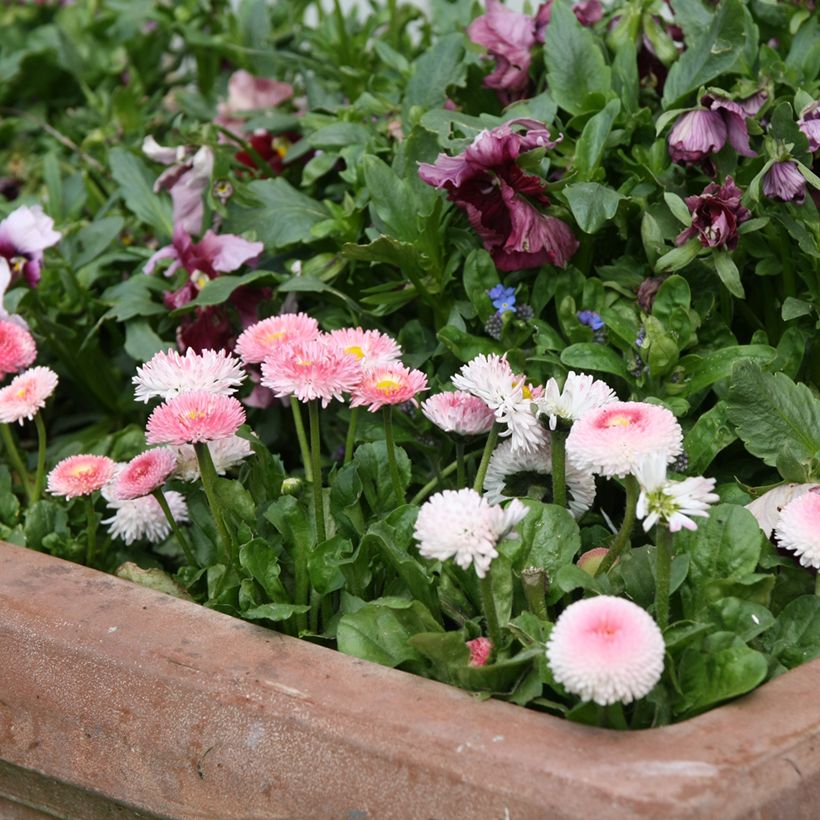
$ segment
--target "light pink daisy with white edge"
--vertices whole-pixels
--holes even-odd
[[[327,334],[329,343],[339,347],[345,354],[350,355],[357,359],[363,368],[367,368],[399,361],[402,353],[401,348],[394,338],[375,330],[365,330],[358,327],[334,330]]]
[[[780,519],[774,531],[775,538],[781,547],[794,552],[802,566],[820,569],[820,488],[816,488],[798,497],[783,508]]]
[[[246,377],[240,360],[223,350],[205,350],[198,354],[189,347],[184,355],[174,351],[162,351],[153,356],[147,363],[137,369],[137,373],[132,379],[135,388],[135,399],[146,403],[152,398],[168,399],[186,392],[203,391],[223,395],[233,395]]]
[[[173,449],[166,447],[158,447],[144,452],[132,459],[119,470],[108,493],[113,500],[130,500],[148,495],[162,486],[175,469],[177,464],[177,455]]]
[[[628,703],[646,696],[659,681],[663,673],[665,646],[660,628],[646,611],[626,599],[603,595],[577,601],[566,608],[558,618],[547,643],[547,659],[556,681],[585,701],[592,701],[603,706],[618,702]]]
[[[37,353],[36,343],[28,330],[20,324],[10,319],[0,319],[0,378],[19,371],[30,366],[35,360]]]
[[[278,348],[285,344],[309,341],[317,338],[320,334],[318,321],[304,313],[288,313],[267,318],[248,327],[237,339],[235,349],[245,364],[261,363]]]
[[[250,441],[235,435],[222,439],[212,441],[207,444],[216,473],[222,475],[245,460],[253,452]],[[174,473],[175,477],[187,482],[193,482],[200,479],[200,471],[195,449],[192,445],[185,444],[176,448],[177,460],[176,468]]]
[[[573,424],[566,442],[567,457],[578,469],[586,469],[605,476],[624,476],[633,472],[644,456],[653,453],[663,453],[668,463],[674,460],[682,450],[682,431],[673,414],[664,407],[641,402],[613,402],[589,412]]]
[[[548,416],[550,430],[555,430],[559,419],[571,423],[579,419],[589,411],[616,401],[617,397],[613,390],[604,382],[586,374],[580,374],[570,371],[567,376],[562,389],[554,378],[550,378],[545,386],[544,393],[536,400],[537,414]]]
[[[677,532],[682,528],[696,531],[697,525],[690,516],[708,517],[710,506],[720,500],[719,496],[714,492],[715,478],[689,477],[679,481],[674,481],[667,478],[667,460],[663,452],[645,455],[635,468],[634,473],[641,488],[636,508],[636,516],[643,521],[643,528],[646,532],[660,520],[665,521],[670,532]]]
[[[755,517],[768,539],[772,535],[774,528],[778,524],[783,508],[793,500],[814,489],[820,490],[820,484],[812,483],[788,483],[771,489],[745,506]]]
[[[504,508],[491,504],[478,493],[471,489],[456,490],[446,490],[430,497],[420,509],[415,523],[414,536],[419,543],[419,553],[426,558],[436,560],[454,559],[457,565],[466,570],[472,563],[479,578],[484,578],[489,570],[492,560],[498,556],[496,545],[505,538],[518,538],[512,529],[527,515],[527,508],[515,498]]]
[[[121,539],[127,546],[138,540],[145,539],[152,543],[160,543],[168,537],[171,531],[170,525],[158,501],[151,494],[139,498],[124,500],[108,499],[108,507],[114,511],[114,515],[100,522],[108,527],[108,532],[111,537]],[[164,496],[174,520],[179,524],[189,522],[189,515],[187,505],[183,496],[175,491],[167,491]]]
[[[399,363],[390,363],[363,369],[361,380],[351,393],[350,407],[367,406],[368,412],[375,412],[383,406],[400,404],[413,398],[420,392],[427,390],[427,379],[425,374],[417,370],[412,370]]]
[[[343,353],[337,348],[328,344],[325,336],[313,340],[283,345],[276,349],[262,364],[262,384],[271,389],[276,397],[293,396],[303,402],[319,399],[325,408],[332,399],[343,400],[343,394],[351,392],[357,385],[361,377],[361,368],[356,359]]]
[[[236,398],[203,391],[182,394],[167,400],[156,408],[149,417],[146,427],[146,441],[150,444],[167,444],[178,445],[213,441],[233,436],[237,430],[245,421],[245,413],[241,404]]]
[[[112,479],[117,469],[117,464],[110,458],[103,456],[88,454],[81,454],[68,457],[59,462],[48,475],[47,482],[47,489],[51,494],[61,496],[69,499],[80,496],[88,495],[100,489]]]
[[[483,400],[464,391],[457,390],[435,394],[422,403],[421,410],[429,420],[443,431],[465,436],[486,434],[491,430],[496,415]]]
[[[0,390],[0,422],[5,423],[18,422],[22,424],[24,420],[31,420],[45,405],[46,400],[52,395],[58,384],[58,375],[48,367],[35,367],[23,372],[14,378],[9,385]]]

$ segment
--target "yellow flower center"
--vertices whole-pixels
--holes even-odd
[[[184,414],[184,418],[190,421],[200,421],[206,419],[208,415],[205,411],[199,410],[190,410]]]
[[[528,399],[533,399],[533,393],[528,385],[524,384],[522,388],[522,392],[523,398]]]
[[[27,399],[29,392],[29,387],[24,387],[19,389],[16,394],[16,398],[21,399]]]
[[[202,290],[205,286],[210,280],[207,274],[197,270],[191,274],[191,280],[193,284],[198,290]]]
[[[312,360],[297,357],[295,361],[298,366],[304,367],[308,367],[313,364]]]
[[[628,416],[622,415],[614,415],[605,421],[605,425],[607,428],[618,427],[625,427],[630,425],[633,421]]]
[[[74,466],[71,470],[71,475],[78,478],[86,476],[91,474],[94,472],[94,468],[92,465],[84,464]]]
[[[283,338],[285,335],[284,331],[272,331],[266,334],[265,334],[262,340],[265,343],[269,343],[277,341]]]
[[[273,150],[283,159],[291,145],[290,141],[285,138],[280,136],[281,137],[274,137],[271,143]]]
[[[10,260],[11,264],[10,266],[12,274],[18,274],[22,272],[27,262],[26,258],[22,256],[15,256]]]
[[[375,386],[377,390],[388,395],[397,392],[402,387],[402,383],[399,380],[392,376],[386,376],[376,382]]]
[[[354,356],[360,360],[364,358],[365,354],[361,347],[357,345],[351,345],[351,346],[344,348],[344,352]]]

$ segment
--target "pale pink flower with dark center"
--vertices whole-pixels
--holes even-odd
[[[32,207],[22,205],[0,222],[0,257],[6,260],[12,282],[24,277],[28,285],[35,286],[39,282],[44,250],[60,241],[62,234],[53,229],[54,221],[44,213],[41,206],[37,205]]]
[[[662,453],[668,464],[680,454],[682,447],[682,431],[673,414],[665,407],[639,402],[613,402],[586,414],[573,424],[566,442],[567,457],[578,469],[585,469],[606,476],[622,476],[632,473],[645,456],[654,453]]]
[[[58,384],[58,375],[48,367],[35,367],[24,372],[15,377],[10,384],[0,390],[0,422],[5,423],[18,422],[22,424],[24,420],[31,420],[45,405],[46,400],[52,395]]]
[[[127,546],[138,540],[145,539],[152,543],[160,543],[168,537],[171,531],[170,525],[156,497],[149,495],[133,499],[126,500],[108,499],[108,507],[114,511],[114,515],[100,522],[108,527],[108,532],[111,537],[121,539]],[[179,524],[189,521],[188,507],[183,496],[175,491],[167,491],[164,496],[174,520]]]
[[[664,666],[665,643],[660,628],[645,610],[629,600],[603,595],[597,597],[579,600],[567,607],[559,617],[550,635],[547,645],[547,659],[556,681],[585,701],[592,701],[603,706],[618,702],[628,703],[646,696],[660,680]]]
[[[352,391],[359,383],[361,376],[361,368],[357,360],[327,343],[326,336],[313,340],[280,345],[262,363],[262,384],[272,390],[277,397],[294,396],[303,402],[319,399],[325,408],[332,399],[343,400],[343,394]]]
[[[242,383],[246,375],[239,360],[225,351],[205,350],[198,354],[190,347],[183,356],[175,351],[160,351],[138,369],[131,382],[135,385],[135,400],[145,402],[156,397],[167,399],[186,392],[203,391],[225,395],[232,395]]]
[[[175,470],[177,462],[177,457],[174,451],[165,446],[145,451],[134,458],[119,470],[112,484],[109,495],[116,500],[128,500],[148,495],[157,489],[162,487],[166,480]]]
[[[421,371],[408,368],[397,362],[367,368],[362,372],[360,381],[351,392],[351,407],[366,406],[370,412],[375,412],[383,406],[401,404],[412,399],[419,393],[428,389],[426,375]]]
[[[88,495],[100,489],[112,479],[117,469],[116,462],[107,457],[89,454],[81,454],[68,457],[59,462],[47,476],[47,489],[52,494],[62,496],[68,499],[80,496]]]
[[[489,432],[495,420],[495,414],[483,400],[464,391],[457,390],[435,394],[422,403],[421,408],[424,415],[443,431],[463,435],[481,435]]]
[[[165,401],[152,412],[146,425],[146,441],[150,444],[166,444],[177,445],[214,441],[232,436],[245,421],[245,412],[240,402],[233,397],[202,391],[183,394]]]
[[[253,450],[249,441],[236,435],[214,441],[207,444],[217,475],[223,475],[230,469],[241,463],[252,454]],[[199,465],[194,446],[185,444],[176,448],[177,458],[177,463],[174,476],[184,481],[192,482],[200,479]]]
[[[313,340],[320,336],[319,324],[315,319],[304,313],[286,313],[264,319],[248,327],[238,338],[235,349],[245,364],[261,363],[279,347],[286,344]]]
[[[779,522],[775,528],[774,535],[780,547],[794,552],[802,566],[820,569],[820,488],[814,488],[792,501],[783,508]]]
[[[356,358],[362,367],[366,368],[399,361],[402,353],[401,348],[394,338],[375,330],[365,330],[358,328],[345,328],[332,331],[327,335],[329,344],[338,346],[343,352]]]
[[[36,343],[28,330],[10,319],[0,319],[0,378],[19,371],[31,365],[35,360],[37,353]]]
[[[486,665],[490,657],[493,647],[492,641],[488,638],[484,637],[479,637],[466,642],[466,645],[470,652],[470,658],[469,665],[475,667],[480,667]]]

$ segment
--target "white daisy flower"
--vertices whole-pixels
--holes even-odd
[[[570,423],[575,421],[591,410],[617,400],[616,394],[605,382],[595,379],[591,376],[570,371],[562,389],[553,377],[548,380],[542,396],[536,400],[537,415],[548,415],[550,429],[555,431],[559,418]]]
[[[144,539],[154,543],[162,542],[171,533],[171,528],[157,500],[151,495],[129,500],[108,499],[108,508],[114,510],[114,515],[102,521],[112,538],[122,539],[127,546],[135,541]],[[187,505],[182,495],[174,491],[168,491],[163,494],[177,524],[186,523],[189,519]]]
[[[235,435],[222,439],[212,441],[207,444],[217,475],[223,475],[230,469],[238,465],[246,458],[252,454],[252,446],[248,440]],[[200,475],[198,463],[194,446],[189,444],[185,444],[175,448],[178,455],[177,465],[174,473],[175,477],[187,482],[199,481]]]

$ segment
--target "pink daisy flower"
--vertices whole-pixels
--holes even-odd
[[[289,313],[271,317],[258,322],[247,328],[237,339],[235,349],[245,364],[261,363],[279,347],[286,344],[309,341],[317,338],[321,334],[316,320],[304,313]]]
[[[664,666],[665,643],[660,628],[646,611],[626,599],[603,595],[577,601],[565,609],[554,626],[547,644],[547,660],[557,682],[584,701],[593,701],[601,706],[618,702],[629,703],[648,694],[660,680]]]
[[[375,412],[383,406],[400,404],[411,399],[418,393],[427,389],[427,379],[425,374],[417,370],[412,370],[399,363],[389,363],[365,369],[362,374],[361,380],[352,392],[350,406],[354,407],[367,405],[369,412]]]
[[[325,336],[318,339],[283,345],[275,349],[262,364],[262,384],[271,389],[277,397],[292,395],[303,402],[320,399],[324,408],[334,398],[341,401],[344,393],[352,391],[357,385],[361,377],[361,367],[356,359],[327,344]]]
[[[130,500],[148,495],[164,484],[166,480],[176,468],[177,462],[177,457],[174,451],[165,446],[145,451],[128,462],[117,474],[113,482],[110,495],[113,500]]]
[[[25,419],[31,420],[45,405],[46,400],[52,395],[58,383],[57,373],[46,367],[35,367],[24,372],[15,377],[9,385],[4,388],[0,389],[0,422],[5,423],[19,422],[21,425]]]
[[[470,658],[469,665],[475,667],[480,667],[486,665],[490,657],[493,647],[492,641],[488,638],[484,637],[479,637],[466,642],[466,645],[470,652]]]
[[[182,394],[174,398],[168,399],[151,413],[146,426],[146,441],[150,444],[166,444],[179,445],[190,443],[207,442],[226,438],[235,434],[237,429],[245,422],[245,412],[240,402],[232,396],[226,396],[203,391]]]
[[[781,512],[785,506],[798,497],[816,488],[820,491],[820,484],[810,483],[803,484],[789,483],[773,488],[745,506],[754,515],[760,527],[769,539],[780,519]]]
[[[489,432],[495,420],[495,413],[483,400],[466,392],[457,390],[435,394],[422,403],[421,408],[424,415],[434,424],[442,430],[460,435],[481,435]]]
[[[362,367],[366,368],[399,361],[401,357],[401,348],[393,338],[376,330],[365,330],[359,328],[347,328],[331,331],[328,335],[329,343],[339,347],[343,352],[356,358]]]
[[[132,379],[135,388],[135,400],[147,403],[151,398],[158,397],[168,399],[185,392],[202,391],[231,396],[246,377],[240,361],[225,351],[205,350],[199,354],[189,347],[184,356],[175,351],[162,351],[153,356],[147,363],[137,369],[137,373]]]
[[[37,353],[35,341],[27,329],[10,319],[0,319],[0,378],[19,371],[31,365],[35,360]]]
[[[783,508],[780,519],[773,533],[780,547],[795,552],[802,566],[820,569],[820,488],[815,488],[793,500]]]
[[[672,461],[680,454],[682,447],[682,431],[673,414],[665,407],[639,402],[612,402],[587,413],[573,424],[566,442],[567,457],[578,469],[586,469],[605,476],[622,476],[633,472],[644,456],[653,453],[664,453],[667,463]]]
[[[47,477],[47,489],[52,494],[62,496],[68,499],[79,496],[88,495],[101,488],[111,480],[116,471],[117,465],[113,460],[104,456],[88,454],[81,454],[68,457],[59,462]]]

